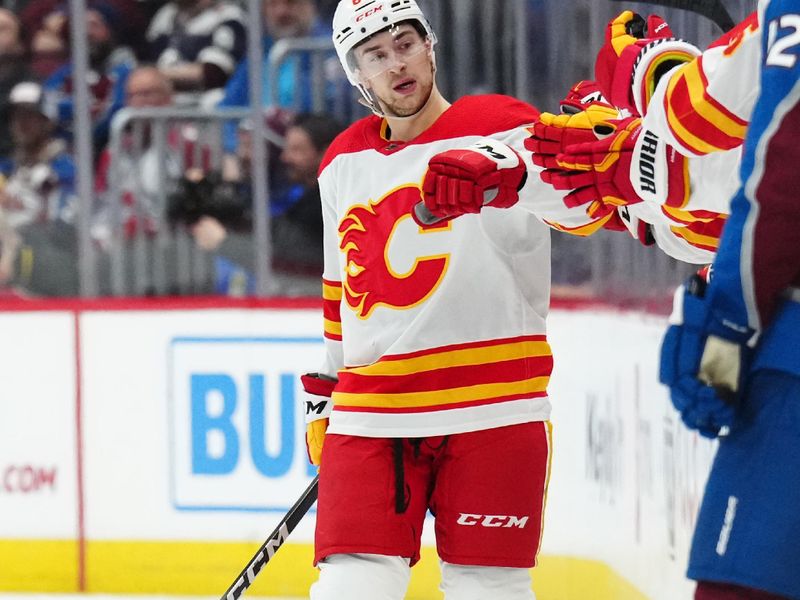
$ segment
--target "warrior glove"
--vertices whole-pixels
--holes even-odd
[[[589,216],[597,217],[621,206],[645,201],[658,205],[683,206],[689,193],[689,181],[687,159],[665,144],[649,130],[641,130],[641,119],[629,118],[614,122],[618,129],[612,136],[599,141],[571,146],[555,158],[557,167],[543,171],[540,175],[543,180],[559,190],[573,190],[563,199],[569,207],[586,205]]]
[[[620,115],[614,107],[595,102],[586,106],[584,110],[556,115],[549,113],[541,113],[538,120],[529,129],[531,135],[524,143],[526,149],[532,152],[532,160],[536,165],[546,168],[557,168],[556,155],[565,151],[571,145],[593,142],[606,137],[616,131]]]
[[[301,376],[301,380],[305,393],[304,401],[305,419],[307,426],[306,440],[308,456],[311,463],[315,465],[320,465],[322,449],[332,407],[331,395],[338,380],[319,373],[310,373]]]

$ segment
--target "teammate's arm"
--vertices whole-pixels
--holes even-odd
[[[742,144],[750,115],[758,92],[759,61],[761,52],[758,20],[755,12],[727,34],[715,42],[698,58],[672,70],[660,79],[654,91],[643,120],[643,126],[653,131],[678,151],[688,156],[697,156],[736,148]]]

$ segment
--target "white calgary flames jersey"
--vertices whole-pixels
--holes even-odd
[[[697,251],[696,256],[688,256],[689,262],[709,262],[716,250],[726,216],[730,211],[730,201],[740,185],[738,174],[741,157],[741,147],[755,100],[759,92],[758,76],[761,53],[758,15],[754,13],[716,41],[698,58],[669,72],[659,82],[641,126],[668,144],[671,149],[689,157],[688,175],[691,193],[676,202],[666,202],[655,208],[661,211],[661,228],[668,227],[675,237],[687,242]],[[673,256],[687,261],[687,254],[667,251]],[[632,171],[632,181],[637,176]]]
[[[522,144],[538,112],[529,105],[502,95],[464,97],[452,105],[429,129],[410,142],[388,141],[385,121],[372,115],[354,124],[331,144],[319,175],[325,230],[324,308],[327,364],[322,371],[338,378],[328,432],[373,437],[416,437],[457,433],[549,419],[550,407],[546,391],[553,360],[545,333],[550,281],[550,246],[548,224],[586,236],[603,224],[589,219],[582,208],[566,208],[560,194],[541,181]],[[430,158],[439,152],[469,146],[487,136],[515,148],[530,170],[517,205],[507,209],[486,208],[478,215],[465,215],[436,226],[420,228],[409,215],[421,198],[420,186]]]
[[[642,191],[641,165],[645,163],[636,156],[631,166],[631,183],[645,202],[624,207],[630,215],[622,215],[635,237],[634,226],[641,221],[649,223],[657,245],[669,255],[685,262],[707,263],[712,261],[730,208],[730,201],[740,184],[738,176],[742,145],[752,108],[759,91],[758,78],[761,49],[757,14],[753,13],[735,28],[717,40],[699,58],[675,68],[660,79],[642,122],[642,130],[658,141],[659,152],[677,152],[689,157],[686,174],[690,192],[684,197],[665,200],[664,181],[650,181],[646,191]],[[662,194],[648,194],[660,187]]]

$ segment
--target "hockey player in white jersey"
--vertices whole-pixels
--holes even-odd
[[[608,218],[565,207],[561,194],[542,182],[522,145],[538,112],[527,104],[499,95],[466,97],[450,104],[436,88],[435,34],[414,0],[341,0],[334,15],[334,41],[342,65],[374,114],[353,124],[330,146],[319,175],[325,231],[324,308],[327,360],[320,372],[305,376],[309,458],[321,468],[314,558],[321,575],[311,589],[312,600],[403,599],[413,564],[419,559],[420,536],[427,509],[434,514],[438,553],[442,561],[442,589],[447,600],[495,598],[526,600],[534,599],[529,569],[535,565],[539,548],[550,457],[550,406],[546,389],[553,362],[546,336],[545,319],[549,303],[550,253],[548,224],[582,235],[599,229]],[[412,214],[422,198],[429,212],[441,220],[430,226],[417,222]]]

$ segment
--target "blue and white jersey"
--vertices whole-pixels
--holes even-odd
[[[245,16],[242,10],[237,4],[224,2],[215,3],[196,15],[189,17],[182,13],[175,2],[168,2],[156,12],[146,33],[150,56],[160,69],[188,63],[202,63],[216,66],[229,77],[243,58],[246,50]]]
[[[741,186],[731,202],[731,211],[715,261],[710,289],[713,310],[717,316],[730,322],[760,331],[770,324],[781,301],[795,288],[800,287],[800,246],[797,242],[800,219],[800,3],[795,0],[761,0],[759,7],[759,22],[763,24],[760,69],[760,89],[747,134],[741,168]],[[796,324],[800,332],[800,318]]]

